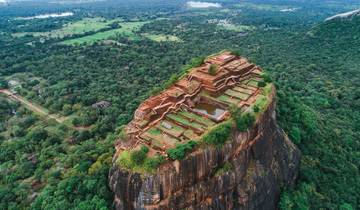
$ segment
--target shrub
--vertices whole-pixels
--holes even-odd
[[[257,85],[259,86],[257,87],[265,87],[266,86],[266,82],[262,81],[259,81]]]
[[[2,79],[0,79],[0,89],[4,89],[8,88],[8,84],[6,80]]]
[[[144,161],[146,158],[146,156],[149,150],[146,146],[142,146],[140,150],[137,150],[130,153],[130,158],[131,162],[132,162],[136,165],[141,165]]]
[[[79,131],[76,136],[76,142],[79,142],[84,141],[91,138],[92,137],[91,133],[87,130],[82,130],[84,131]]]
[[[265,83],[271,83],[272,81],[271,77],[266,73],[265,72],[262,76],[263,79]]]
[[[153,173],[155,169],[156,169],[165,161],[165,157],[161,155],[157,155],[153,157],[147,157],[147,154],[149,150],[146,146],[142,146],[140,150],[135,151],[131,152],[127,151],[123,151],[118,158],[117,161],[118,164],[123,167],[135,171],[133,172],[143,173],[147,172],[149,173]],[[109,164],[111,163],[106,163]]]
[[[158,168],[165,160],[165,157],[160,155],[156,155],[155,157],[150,158],[146,158],[146,160],[144,162],[144,166],[146,171],[151,171]]]
[[[220,146],[224,144],[229,137],[231,132],[232,125],[231,121],[227,121],[218,125],[212,129],[206,134],[204,135],[203,140],[205,142],[208,144],[212,144],[218,146]]]
[[[250,127],[252,126],[255,121],[255,116],[252,114],[248,112],[240,114],[238,112],[234,117],[233,115],[236,125],[237,129],[240,131],[245,131]]]
[[[118,132],[118,137],[123,141],[124,141],[128,140],[128,136],[125,130],[125,126],[121,126],[117,132]]]
[[[254,105],[253,109],[255,113],[257,113],[261,110],[260,109],[258,105]]]
[[[215,176],[220,176],[232,170],[233,167],[232,167],[231,163],[227,162],[225,162],[225,163],[219,166],[215,171]]]
[[[202,65],[203,64],[204,64],[205,57],[199,57],[191,59],[190,65],[189,63],[186,67],[188,67],[189,70],[189,67],[192,68],[198,67]]]
[[[78,117],[74,117],[72,120],[72,124],[75,126],[80,126],[82,122],[82,120]]]
[[[217,66],[213,64],[211,64],[208,70],[208,72],[209,74],[214,76],[215,75],[216,75],[217,70]]]
[[[127,151],[123,151],[118,158],[117,161],[119,165],[128,169],[132,169],[134,166],[134,165],[130,160],[130,153]]]
[[[237,50],[233,50],[235,51],[231,51],[231,54],[236,56],[240,56],[240,52]]]
[[[166,89],[170,87],[175,83],[177,82],[180,76],[181,75],[176,74],[172,74],[169,80],[168,80],[163,84],[163,88]]]
[[[167,150],[167,153],[171,159],[176,160],[180,160],[184,158],[185,158],[186,153],[192,150],[197,144],[195,141],[190,141],[184,144],[180,144],[173,148]]]

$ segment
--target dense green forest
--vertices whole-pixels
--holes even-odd
[[[36,3],[12,4],[0,8],[0,88],[8,88],[52,114],[57,114],[65,119],[63,124],[41,116],[0,94],[0,209],[112,209],[112,195],[108,187],[107,176],[114,150],[113,145],[120,132],[120,127],[130,121],[136,108],[153,90],[182,69],[192,58],[204,56],[226,49],[236,50],[266,70],[276,83],[278,98],[278,119],[281,126],[302,151],[301,166],[298,183],[294,188],[283,189],[279,209],[359,209],[360,190],[359,162],[360,110],[360,16],[323,22],[326,17],[360,7],[357,1],[307,1],[253,1],[241,2],[228,0],[216,1],[222,4],[222,8],[196,9],[186,7],[186,1],[169,2],[160,0],[148,1],[137,0],[123,3],[109,1],[100,3],[54,5],[46,2]],[[64,28],[66,24],[77,23],[85,18],[100,18],[108,20],[118,19],[115,24],[96,30],[70,34],[64,37],[50,38],[37,33],[52,32]],[[81,38],[92,39],[103,32],[122,29],[122,32],[91,43],[64,46],[63,41]],[[73,16],[59,18],[29,19],[20,18],[46,13],[73,12]],[[111,102],[108,108],[95,108],[91,106],[101,101]],[[134,30],[125,27],[141,21],[142,26]]]

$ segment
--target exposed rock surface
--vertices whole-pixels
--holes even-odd
[[[209,147],[200,148],[188,155],[184,160],[171,162],[161,167],[155,175],[142,175],[121,169],[114,163],[109,174],[109,184],[115,195],[114,202],[117,210],[142,209],[269,209],[276,209],[279,198],[281,186],[294,184],[299,166],[300,152],[277,125],[275,116],[275,99],[252,128],[247,132],[232,131],[232,138],[221,148]],[[231,163],[232,169],[220,175],[214,172],[226,162]]]

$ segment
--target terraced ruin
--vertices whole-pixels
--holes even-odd
[[[159,94],[144,101],[135,112],[134,118],[122,131],[116,147],[117,151],[113,160],[113,164],[109,172],[109,185],[115,196],[114,201],[115,208],[120,210],[127,209],[276,209],[281,186],[292,185],[296,180],[300,157],[300,152],[276,123],[276,90],[270,79],[261,69],[243,58],[226,51],[207,57],[202,64],[189,70],[168,88]]]
[[[244,58],[234,55],[230,51],[225,51],[218,54],[207,57],[201,66],[192,69],[172,86],[159,94],[149,98],[142,103],[135,112],[133,120],[125,127],[127,141],[120,141],[116,147],[118,153],[124,150],[135,150],[145,144],[149,149],[148,157],[157,154],[166,155],[167,150],[175,147],[179,144],[185,143],[191,140],[198,141],[202,135],[210,130],[216,125],[224,121],[230,117],[229,110],[231,106],[237,106],[244,112],[250,109],[260,97],[264,97],[259,82],[263,81],[261,69]]]

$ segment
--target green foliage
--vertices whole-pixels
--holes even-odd
[[[232,121],[230,120],[229,120],[219,124],[212,128],[205,134],[204,135],[202,139],[205,143],[217,146],[222,146],[229,138],[231,134],[232,125]]]
[[[255,120],[255,116],[253,113],[247,112],[243,112],[238,108],[234,106],[230,108],[230,110],[231,114],[235,122],[236,126],[239,131],[245,131],[251,127],[254,124]]]
[[[233,168],[233,167],[230,162],[225,162],[225,163],[221,165],[217,168],[215,170],[215,176],[221,176],[228,172],[230,172]]]
[[[272,80],[269,74],[265,73],[261,75],[263,76],[262,77],[265,83],[271,83],[272,81]]]
[[[289,133],[289,135],[291,139],[294,143],[298,145],[299,144],[301,143],[301,132],[299,128],[295,126],[293,127],[292,127]]]
[[[140,173],[153,173],[161,164],[165,162],[165,157],[161,155],[156,155],[153,157],[147,157],[148,149],[146,146],[142,146],[140,150],[129,152],[130,151],[125,151],[121,152],[120,156],[118,157],[117,162],[120,166],[133,171]]]
[[[150,158],[146,158],[144,162],[144,166],[146,171],[150,171],[150,172],[158,168],[161,164],[165,162],[165,157],[161,155],[157,155],[155,156]]]
[[[182,67],[180,73],[172,74],[170,78],[171,79],[169,79],[163,83],[163,85],[153,88],[150,93],[151,95],[155,95],[160,93],[161,91],[170,87],[185,75],[189,72],[190,69],[200,66],[204,63],[205,57],[200,57],[196,58],[192,58],[190,62],[191,63],[189,63]]]
[[[63,46],[55,44],[67,39],[50,39],[43,43],[39,43],[39,37],[12,37],[11,33],[36,31],[45,33],[62,28],[70,22],[76,22],[88,14],[87,9],[77,12],[73,17],[65,18],[33,20],[15,20],[14,17],[35,14],[33,8],[21,12],[18,7],[2,7],[0,19],[0,76],[2,80],[20,79],[23,87],[18,89],[20,94],[56,113],[70,114],[71,119],[78,117],[80,126],[90,125],[89,130],[91,138],[73,142],[72,130],[63,125],[57,125],[37,119],[24,122],[31,113],[0,96],[0,167],[2,172],[0,178],[0,209],[37,209],[92,209],[111,208],[113,198],[107,186],[107,178],[110,164],[105,161],[99,161],[99,157],[107,153],[112,157],[114,138],[105,138],[108,133],[112,134],[116,127],[128,123],[137,107],[148,95],[148,90],[163,83],[173,74],[182,74],[181,66],[194,57],[212,54],[226,48],[239,49],[244,57],[268,70],[268,74],[276,81],[278,100],[277,118],[280,125],[298,145],[302,152],[302,159],[298,185],[293,189],[285,189],[284,193],[288,198],[283,205],[313,209],[358,209],[360,182],[358,166],[359,158],[360,99],[359,82],[359,46],[360,17],[323,22],[324,18],[336,11],[345,11],[357,4],[335,0],[330,3],[319,1],[306,1],[306,8],[300,3],[287,1],[287,6],[304,8],[295,12],[279,12],[284,6],[277,6],[278,1],[258,5],[252,4],[239,15],[232,16],[231,21],[234,25],[250,25],[257,28],[249,33],[242,33],[226,30],[218,30],[217,24],[203,24],[209,19],[228,19],[230,14],[238,10],[237,5],[226,4],[226,11],[218,10],[183,12],[178,16],[178,3],[168,2],[159,6],[144,1],[140,9],[134,2],[124,1],[125,7],[113,7],[112,11],[94,8],[90,14],[112,19],[119,14],[127,20],[136,18],[141,21],[160,16],[169,18],[150,22],[130,35],[151,34],[170,34],[180,38],[184,42],[154,42],[148,39],[132,40],[126,34],[112,37],[111,42],[80,46]],[[88,109],[92,104],[102,100],[108,100],[113,104],[110,108],[92,111]],[[47,131],[47,137],[35,140],[29,133],[40,128]],[[38,196],[31,202],[28,196],[35,191],[29,183],[32,180],[41,181],[41,186],[35,190]],[[144,171],[146,161],[136,169]],[[303,189],[304,184],[311,186],[311,191]],[[38,9],[44,12],[52,8],[42,7]],[[83,40],[96,37],[86,35]],[[263,92],[270,93],[268,89],[266,85]],[[78,34],[71,39],[82,38]]]
[[[118,132],[117,130],[118,136],[121,140],[126,141],[128,138],[128,136],[125,130],[125,126],[121,126],[120,128],[119,126]]]
[[[8,88],[8,84],[7,81],[1,78],[0,79],[0,89],[7,89]]]
[[[313,186],[306,184],[301,184],[298,191],[292,191],[294,190],[287,191],[281,195],[281,198],[279,203],[279,207],[281,210],[304,209],[310,209],[310,200],[311,196],[315,196],[313,197],[316,198],[321,199],[318,194],[315,193],[315,190]]]
[[[148,147],[144,146],[142,146],[140,150],[136,150],[131,152],[130,155],[130,159],[134,164],[139,165],[143,164],[143,163],[146,158],[147,154],[149,150]]]
[[[174,148],[168,149],[167,152],[168,155],[171,159],[176,160],[181,160],[185,158],[187,152],[190,152],[197,144],[197,142],[193,141],[189,141],[183,144],[179,144]]]
[[[241,55],[240,51],[236,50],[232,50],[231,53],[232,55],[239,56]]]
[[[354,210],[354,209],[351,205],[347,203],[342,203],[344,204],[341,204],[339,209],[342,210]]]
[[[257,86],[261,88],[266,86],[266,82],[262,81],[258,81]]]
[[[218,68],[215,64],[211,64],[208,70],[208,72],[209,74],[214,76],[215,74],[216,76],[217,68]]]
[[[257,113],[261,110],[260,109],[259,106],[255,104],[253,108],[254,112]]]
[[[91,203],[92,206],[97,206],[101,209],[108,209],[111,205],[112,196],[107,185],[107,177],[113,153],[113,142],[105,142],[99,139],[95,140],[85,139],[81,142],[70,147],[67,143],[66,139],[70,137],[66,130],[60,128],[60,126],[48,124],[29,114],[27,110],[16,109],[17,115],[12,115],[10,111],[5,119],[7,120],[7,130],[12,130],[20,128],[27,134],[24,136],[6,136],[11,141],[1,142],[0,153],[0,157],[1,167],[11,167],[15,169],[8,173],[3,173],[1,176],[0,199],[0,209],[18,209],[20,200],[25,209],[35,209],[70,208],[79,209],[84,207],[84,203],[93,201],[98,203]],[[23,182],[24,179],[32,180],[44,184],[38,190],[38,195],[31,204],[27,198],[28,192],[33,189],[31,185]],[[16,153],[21,154],[17,158]]]

